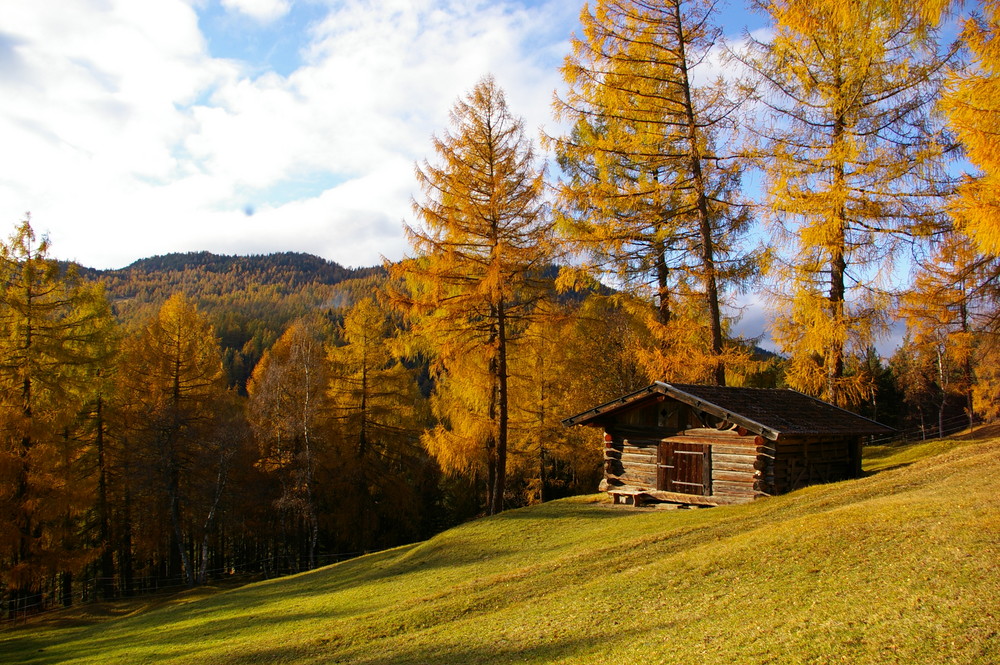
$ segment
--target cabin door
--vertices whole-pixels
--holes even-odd
[[[659,443],[657,474],[657,490],[695,495],[707,496],[711,494],[710,455],[710,446],[706,444],[691,443],[666,440]]]

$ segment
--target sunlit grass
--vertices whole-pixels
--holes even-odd
[[[424,543],[391,550],[305,574],[215,593],[203,592],[129,616],[81,626],[85,619],[0,632],[0,661],[23,663],[355,663],[372,665],[446,663],[1000,663],[1000,440],[935,442],[873,451],[867,470],[889,469],[859,480],[816,487],[744,506],[699,510],[640,510],[610,505],[601,497],[581,497],[508,513],[461,526]]]

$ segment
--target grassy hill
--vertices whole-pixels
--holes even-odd
[[[0,633],[0,661],[23,663],[356,663],[360,664],[611,663],[1000,663],[1000,439],[968,439],[870,451],[871,477],[806,490],[744,506],[697,510],[638,510],[608,505],[600,496],[582,497],[510,512],[455,528],[426,542],[364,557],[306,574],[225,591],[198,590],[151,609],[133,607],[131,615],[94,623],[79,610],[51,621]]]

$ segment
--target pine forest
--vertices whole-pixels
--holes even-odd
[[[0,611],[6,619],[61,606],[205,584],[211,579],[276,577],[418,540],[480,515],[597,490],[604,464],[600,431],[562,426],[563,419],[657,381],[795,389],[917,436],[937,436],[1000,417],[1000,2],[950,3],[943,0],[748,0],[748,8],[769,19],[769,36],[726,43],[713,0],[595,0],[584,6],[550,106],[560,132],[533,136],[492,75],[486,74],[458,99],[416,166],[412,213],[402,226],[411,248],[404,259],[352,270],[309,254],[221,256],[205,252],[152,257],[118,270],[97,270],[55,259],[73,252],[35,230],[30,215],[12,222],[0,243]],[[748,302],[763,309],[770,323],[765,340],[737,333]],[[901,340],[893,351],[878,351],[893,334]]]

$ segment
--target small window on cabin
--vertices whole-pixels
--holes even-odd
[[[667,402],[659,406],[657,424],[658,428],[676,432],[686,429],[689,409],[684,405],[674,402],[673,403]]]

